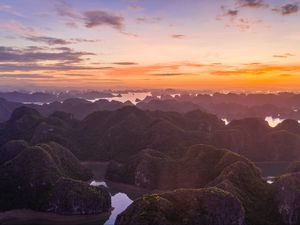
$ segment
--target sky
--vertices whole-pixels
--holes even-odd
[[[0,0],[0,86],[24,87],[28,86],[65,87],[103,89],[112,88],[118,89],[125,88],[166,88],[253,91],[300,91],[300,2],[295,0],[163,0],[22,0]]]

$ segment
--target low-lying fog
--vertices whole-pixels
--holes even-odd
[[[148,96],[152,96],[151,92],[127,92],[129,93],[115,94],[114,93],[115,97],[104,98],[100,98],[89,100],[88,101],[94,102],[99,100],[102,99],[106,99],[110,101],[115,100],[113,101],[118,101],[123,103],[129,101],[133,103],[133,104],[137,104],[138,102],[143,100]]]
[[[279,118],[275,118],[271,116],[267,116],[269,117],[265,117],[265,121],[268,122],[269,126],[274,128],[275,127],[279,124],[283,122],[286,119]],[[227,125],[231,122],[226,118],[222,118],[221,120],[226,123],[224,124]],[[297,122],[300,123],[300,120]]]

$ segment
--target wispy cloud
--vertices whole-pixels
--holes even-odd
[[[0,72],[12,72],[19,71],[23,72],[46,71],[66,71],[87,70],[100,71],[104,70],[113,69],[113,67],[109,66],[104,66],[98,67],[92,66],[88,62],[90,56],[94,56],[94,53],[86,52],[76,51],[70,48],[64,47],[56,48],[42,47],[30,46],[25,48],[0,47]]]
[[[268,3],[267,5],[263,0],[236,0],[236,3],[238,7],[244,7],[255,8],[259,8],[268,7]]]
[[[138,63],[132,62],[113,62],[112,64],[116,65],[127,66],[138,65]]]
[[[246,18],[240,15],[240,10],[236,9],[228,9],[227,7],[223,6],[221,6],[221,14],[217,15],[217,18],[215,19],[222,21],[227,19],[227,27],[235,27],[242,31],[245,31],[250,29],[262,23],[262,20],[258,19]]]
[[[36,78],[52,78],[55,76],[50,75],[34,74],[0,74],[0,78],[16,78],[21,79]]]
[[[112,67],[96,67],[85,65],[81,65],[65,63],[41,64],[43,63],[25,63],[13,62],[11,63],[0,63],[0,72],[16,72],[16,71],[20,72],[20,71],[24,72],[41,71],[47,71],[51,72],[52,71],[100,71],[111,70],[114,68]]]
[[[213,68],[210,68],[209,72],[211,75],[220,76],[246,76],[244,75],[253,76],[259,75],[274,74],[285,74],[298,73],[299,75],[300,68],[300,64],[290,64],[282,65],[270,64],[256,63],[252,63],[234,67],[233,68],[229,70],[221,67],[217,69]]]
[[[43,43],[51,46],[56,45],[67,45],[79,43],[95,43],[100,41],[101,40],[84,39],[80,38],[76,38],[66,39],[58,38],[43,36],[24,36],[25,39],[35,42],[39,43]]]
[[[39,34],[39,32],[35,29],[32,27],[25,26],[18,22],[12,21],[8,22],[0,22],[0,29],[15,33],[16,34],[24,36],[38,36]]]
[[[65,73],[61,74],[64,76],[79,77],[93,77],[97,75],[94,74],[85,74],[79,73],[81,74],[75,73]]]
[[[283,54],[278,54],[272,56],[275,58],[287,58],[295,56],[295,55],[290,53],[287,53]]]
[[[0,12],[3,12],[11,14],[15,16],[21,17],[25,17],[24,16],[23,14],[19,12],[14,9],[13,8],[11,5],[3,4],[0,3]]]
[[[182,39],[186,38],[186,35],[180,34],[175,34],[171,35],[172,38],[177,39]]]
[[[144,8],[139,5],[135,3],[133,3],[128,6],[129,9],[134,11],[138,11],[143,9]]]
[[[45,43],[49,45],[67,45],[73,43],[69,41],[63,39],[50,37],[40,36],[29,36],[25,38],[31,41],[36,42]]]
[[[188,75],[185,73],[154,73],[156,74],[150,74],[153,76],[170,77],[175,76],[179,76]]]
[[[143,23],[154,24],[159,22],[163,19],[160,17],[149,17],[143,16],[145,17],[140,17],[136,18],[136,21],[139,23]]]
[[[104,26],[109,26],[118,30],[122,30],[124,27],[124,18],[121,16],[116,15],[105,11],[97,10],[95,11],[88,11],[84,12],[84,16],[85,26],[88,28],[96,27],[106,25]]]
[[[116,68],[105,70],[104,74],[107,76],[114,77],[122,78],[127,77],[154,77],[152,76],[161,77],[188,76],[205,76],[209,75],[218,77],[221,76],[232,76],[236,77],[255,76],[265,76],[285,74],[299,74],[300,68],[300,64],[289,64],[283,65],[258,63],[254,63],[235,65],[226,65],[219,63],[204,64],[185,62],[170,64],[161,64],[134,66],[122,68]]]
[[[0,62],[27,62],[50,61],[56,61],[72,63],[76,63],[80,62],[84,60],[83,57],[85,56],[89,56],[94,55],[94,53],[84,52],[80,52],[72,51],[74,50],[68,48],[58,49],[49,49],[54,51],[32,51],[32,49],[20,49],[8,47],[0,47]]]
[[[230,24],[226,26],[234,26],[239,28],[242,30],[247,30],[254,26],[258,24],[262,24],[264,20],[253,18],[255,19],[246,18],[242,16],[243,8],[247,8],[255,10],[260,9],[266,9],[277,13],[283,16],[286,16],[298,13],[300,11],[300,7],[298,2],[292,3],[288,3],[278,7],[275,7],[267,3],[263,0],[235,0],[235,5],[231,6],[231,9],[226,6],[221,6],[221,14],[217,16],[217,20],[222,20],[225,18],[229,18]]]
[[[10,32],[20,37],[33,42],[46,44],[51,46],[56,45],[66,45],[80,43],[84,43],[82,42],[88,43],[92,43],[99,42],[102,40],[96,39],[75,38],[67,39],[59,38],[46,36],[42,36],[40,31],[32,27],[26,26],[18,22],[12,21],[8,22],[0,22],[0,29]]]
[[[78,38],[73,38],[69,40],[74,44],[75,43],[92,43],[101,42],[101,40],[99,39],[92,39]]]
[[[56,6],[56,11],[59,16],[72,18],[73,19],[81,19],[81,15],[73,9],[73,8],[70,4],[63,0],[60,0],[58,4]]]
[[[58,5],[56,7],[56,11],[59,16],[65,17],[69,19],[70,20],[66,22],[68,26],[77,27],[78,23],[82,24],[86,27],[88,28],[92,28],[102,26],[107,26],[111,27],[120,31],[123,31],[125,18],[120,15],[118,15],[114,13],[102,10],[95,10],[80,12],[76,11],[72,6],[65,1],[60,1]]]
[[[117,77],[140,76],[151,76],[151,74],[160,73],[166,73],[172,71],[172,73],[177,73],[181,66],[183,65],[181,64],[158,64],[156,65],[146,65],[125,67],[119,68],[115,68],[111,70],[108,70],[106,74],[109,76]],[[173,72],[176,71],[177,71],[177,72]]]
[[[297,13],[300,11],[300,8],[298,3],[289,3],[273,9],[273,11],[277,12],[282,15],[285,16],[286,16]]]
[[[239,10],[235,9],[227,9],[223,8],[224,10],[224,16],[227,16],[234,17],[238,16],[239,12]]]

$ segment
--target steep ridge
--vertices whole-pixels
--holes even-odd
[[[0,196],[0,211],[26,208],[40,211],[53,212],[63,214],[90,214],[106,212],[110,209],[110,196],[108,192],[100,188],[90,187],[87,183],[81,182],[89,179],[93,176],[87,169],[83,168],[77,158],[67,149],[53,142],[34,146],[30,146],[23,141],[12,141],[0,148],[0,157],[3,161],[0,165],[0,193],[6,193]],[[58,191],[62,189],[61,186],[67,187],[68,182],[72,184],[64,191],[64,195],[60,195],[58,202],[56,198]],[[91,201],[100,202],[90,209]],[[62,207],[68,205],[68,207]]]

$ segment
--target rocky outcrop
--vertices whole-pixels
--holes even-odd
[[[166,181],[162,181],[160,175],[164,166],[168,163],[169,157],[162,153],[151,149],[145,149],[136,155],[131,158],[128,163],[122,164],[115,161],[110,162],[106,174],[106,178],[112,181],[122,183],[135,185],[139,187],[151,189],[155,189],[161,187],[161,182],[168,182]]]
[[[211,139],[211,143],[216,146],[222,148],[227,148],[248,158],[255,161],[265,160],[264,156],[264,152],[261,151],[262,143],[263,139],[268,132],[270,132],[270,128],[267,123],[264,119],[256,118],[246,118],[244,119],[231,121],[227,126],[221,129],[215,131]]]
[[[107,178],[117,182],[129,183],[143,188],[172,190],[178,188],[212,188],[216,187],[230,193],[238,199],[242,204],[245,210],[245,218],[246,224],[264,225],[279,224],[280,218],[279,214],[277,210],[272,188],[262,177],[260,171],[255,165],[245,158],[239,155],[224,149],[217,149],[211,146],[203,145],[197,145],[191,147],[182,159],[173,159],[153,150],[144,150],[134,157],[127,163],[123,164],[117,163],[112,163],[108,169]]]
[[[285,130],[290,132],[293,133],[300,135],[300,125],[298,121],[297,120],[287,119],[278,124],[275,128],[277,130]]]
[[[0,196],[0,209],[1,211],[20,208],[40,209],[42,205],[46,200],[48,193],[56,182],[61,176],[60,172],[50,154],[42,148],[38,147],[31,147],[24,150],[14,158],[6,162],[0,166],[0,192],[6,194]]]
[[[10,156],[0,166],[0,193],[6,193],[0,196],[0,211],[15,209],[25,208],[43,211],[48,210],[49,198],[54,202],[55,197],[58,197],[59,192],[64,193],[65,203],[73,201],[74,205],[79,200],[79,208],[77,212],[74,208],[63,208],[63,205],[55,210],[56,213],[60,213],[60,208],[62,213],[75,213],[85,212],[85,214],[106,211],[109,206],[107,195],[109,195],[106,191],[89,188],[88,185],[74,180],[70,181],[62,178],[81,180],[86,180],[90,179],[92,175],[89,171],[82,167],[80,163],[74,155],[67,149],[55,143],[51,142],[47,144],[42,144],[34,146],[30,146],[20,141],[16,141],[7,144],[4,149],[0,153],[3,152]],[[85,209],[93,205],[88,205],[87,201],[92,202],[99,202],[89,211]],[[67,187],[67,189],[63,189],[62,186]],[[12,154],[7,154],[9,152],[12,151]],[[14,145],[17,150],[14,150]]]
[[[217,128],[223,125],[222,121],[213,115],[199,111],[190,112],[183,115],[176,112],[144,111],[132,106],[128,106],[114,111],[99,111],[91,114],[81,121],[76,120],[74,116],[68,114],[66,110],[57,108],[66,112],[56,112],[45,118],[45,113],[40,114],[37,110],[26,107],[19,108],[14,111],[9,121],[0,125],[0,146],[11,140],[15,140],[22,139],[34,145],[36,144],[54,141],[70,149],[76,156],[82,160],[97,160],[106,161],[110,160],[125,161],[132,156],[136,154],[141,150],[147,148],[152,148],[165,153],[175,155],[181,155],[188,146],[195,144],[208,142],[210,134]],[[75,105],[81,108],[85,108],[85,105],[82,106],[81,100],[69,100],[64,103],[71,107]],[[98,104],[97,102],[93,104],[88,102],[86,104],[91,105]]]
[[[61,214],[78,215],[84,215],[99,214],[104,212],[108,212],[111,208],[111,198],[109,193],[105,190],[98,187],[93,187],[88,184],[83,182],[70,179],[61,178],[54,186],[50,193],[49,198],[47,211]]]
[[[108,168],[106,178],[113,181],[125,183],[149,189],[156,189],[170,190],[178,188],[200,188],[205,186],[212,181],[228,166],[238,161],[241,161],[249,165],[249,167],[254,167],[250,161],[243,157],[227,150],[217,149],[215,147],[206,145],[196,145],[191,147],[190,147],[182,159],[173,159],[162,153],[152,150],[145,150],[134,156],[126,163],[122,164],[116,163],[111,163]]]
[[[296,225],[300,224],[300,173],[290,173],[292,174],[287,174],[282,176],[277,179],[273,185],[274,189],[274,196],[276,200],[277,209],[279,213],[282,220],[282,224],[287,225]]]
[[[23,106],[14,110],[10,118],[3,126],[3,127],[0,132],[0,146],[6,143],[11,140],[24,140],[29,141],[37,125],[41,122],[42,118],[42,116],[35,110],[31,108]]]
[[[26,107],[17,108],[13,113],[9,121],[0,125],[0,146],[6,144],[8,141],[22,139],[34,145],[47,142],[54,141],[68,148],[81,160],[93,160],[106,161],[113,160],[124,162],[144,149],[150,148],[172,156],[182,157],[189,146],[197,144],[209,144],[221,148],[229,149],[254,161],[292,161],[296,159],[300,159],[300,155],[297,150],[300,146],[300,129],[297,121],[289,120],[283,122],[275,128],[271,128],[263,118],[249,118],[234,120],[225,126],[223,122],[214,115],[198,110],[193,111],[182,114],[175,112],[151,111],[144,111],[132,106],[121,107],[125,105],[117,107],[115,111],[98,111],[97,107],[90,110],[91,114],[81,121],[76,120],[77,117],[70,114],[76,108],[80,109],[96,105],[106,104],[104,99],[97,102],[91,103],[81,99],[70,99],[63,104],[71,109],[67,110],[63,107],[57,107],[62,103],[53,103],[48,106],[52,110],[40,113],[36,110]],[[64,111],[52,113],[54,109]]]
[[[207,189],[197,189],[199,190],[182,189],[166,193],[151,195],[147,195],[137,200],[131,205],[121,214],[117,218],[116,225],[244,225],[244,210],[240,201],[229,193],[216,188],[209,188]]]
[[[280,221],[276,208],[272,190],[270,185],[266,183],[264,179],[261,176],[260,172],[257,168],[250,164],[241,161],[237,161],[224,168],[220,175],[207,185],[207,187],[217,187],[225,191],[229,192],[239,199],[242,203],[246,214],[245,218],[246,224],[264,225],[279,224],[276,222]]]
[[[6,100],[0,96],[0,122],[3,122],[9,119],[10,116],[14,109],[18,108],[19,107],[23,105],[20,103],[14,102],[10,102]]]
[[[128,106],[112,112],[107,112],[103,111],[94,113],[88,116],[81,124],[76,137],[76,141],[88,151],[82,151],[84,155],[80,158],[92,157],[91,158],[105,161],[114,160],[122,162],[126,161],[132,156],[140,152],[142,149],[151,148],[167,154],[180,155],[188,146],[199,143],[207,143],[209,135],[215,128],[221,126],[222,122],[216,117],[212,115],[197,111],[192,113],[183,115],[175,112],[147,111],[143,111],[137,108]]]
[[[269,161],[289,161],[300,160],[299,150],[300,148],[300,136],[294,133],[284,130],[277,130],[279,131],[274,131],[267,134],[264,139],[263,141],[263,145],[264,149],[265,159]]]
[[[215,131],[212,136],[210,143],[218,147],[225,147],[254,161],[289,161],[300,160],[300,155],[298,151],[300,144],[300,126],[296,120],[286,120],[284,121],[274,128],[269,127],[265,120],[257,118],[246,118],[239,120],[234,120],[224,127]]]
[[[0,147],[0,165],[5,162],[10,160],[17,156],[19,153],[29,147],[29,146],[26,141],[21,140],[17,140],[15,141],[11,141]]]

